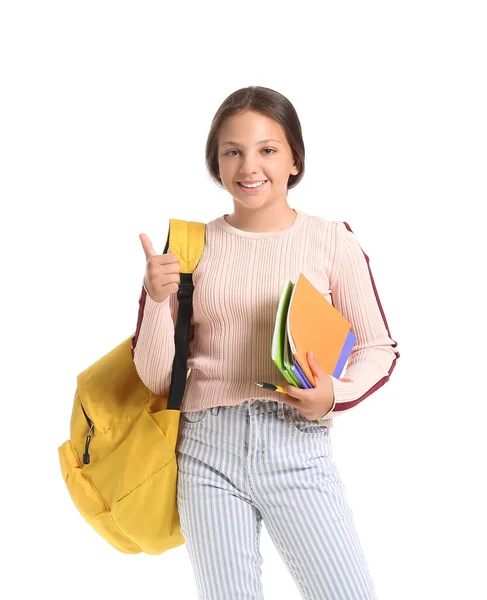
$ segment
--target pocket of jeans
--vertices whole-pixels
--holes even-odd
[[[180,417],[182,422],[186,425],[196,425],[202,423],[207,418],[209,413],[211,409],[208,408],[190,412],[185,411],[180,413]]]
[[[301,435],[316,436],[321,436],[325,437],[329,434],[329,429],[325,425],[321,424],[316,420],[309,420],[304,417],[295,407],[291,412],[291,421],[295,430]]]

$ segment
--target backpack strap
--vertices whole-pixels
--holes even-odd
[[[192,273],[195,269],[202,255],[204,249],[206,225],[204,223],[187,221],[175,219],[170,219],[170,224],[168,236],[164,253],[167,253],[168,246],[172,254],[176,255],[181,266],[181,272],[186,273]]]
[[[170,219],[170,226],[164,254],[169,250],[177,257],[181,267],[180,276],[180,285],[177,294],[179,305],[175,330],[175,354],[172,369],[171,381],[167,404],[167,409],[180,409],[187,381],[187,360],[189,348],[191,319],[193,311],[193,293],[194,287],[192,279],[192,275],[204,251],[206,227],[205,223],[187,221],[175,219]]]

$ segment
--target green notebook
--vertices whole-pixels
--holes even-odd
[[[296,387],[301,387],[299,383],[291,370],[292,361],[286,327],[288,309],[294,285],[290,279],[284,282],[277,311],[273,336],[272,341],[272,359],[288,383]]]

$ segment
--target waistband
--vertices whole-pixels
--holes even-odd
[[[235,405],[225,406],[218,406],[210,408],[210,410],[213,414],[217,414],[221,408],[225,408],[227,410],[236,410],[247,413],[251,412],[256,414],[263,413],[276,412],[279,419],[284,418],[284,413],[292,410],[294,408],[280,401],[277,401],[265,399],[260,399],[251,399]]]

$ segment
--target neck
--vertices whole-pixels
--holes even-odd
[[[247,210],[237,206],[232,214],[225,216],[225,220],[234,227],[243,231],[252,232],[273,232],[288,228],[292,225],[297,215],[294,209],[290,208],[287,204],[284,206],[275,207],[271,206],[253,210]]]

